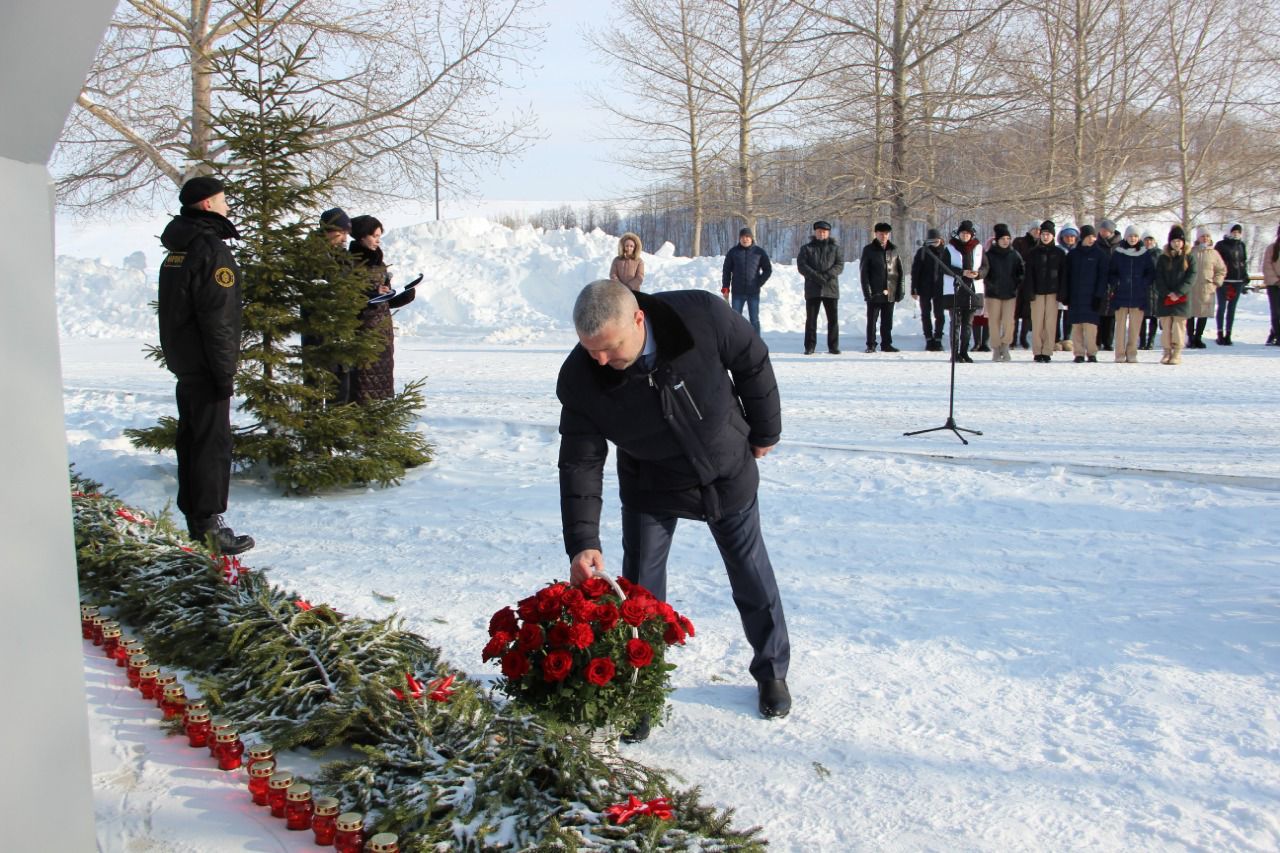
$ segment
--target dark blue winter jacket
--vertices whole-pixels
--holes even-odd
[[[1126,244],[1122,244],[1112,251],[1108,278],[1113,296],[1111,305],[1115,308],[1139,308],[1145,313],[1150,313],[1149,295],[1154,279],[1155,269],[1148,252],[1141,244],[1131,247]]]
[[[1067,255],[1065,295],[1061,292],[1058,299],[1068,305],[1067,319],[1071,323],[1091,323],[1096,325],[1099,321],[1099,311],[1106,296],[1108,268],[1108,252],[1096,244],[1089,246],[1079,245]]]
[[[726,253],[722,273],[722,288],[729,288],[735,296],[751,296],[758,295],[763,285],[769,278],[772,272],[771,263],[765,251],[754,243],[745,249],[740,243],[734,246]]]

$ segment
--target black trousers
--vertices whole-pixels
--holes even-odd
[[[232,436],[230,422],[230,398],[219,399],[210,382],[184,380],[177,383],[176,394],[178,413],[178,428],[175,448],[178,462],[178,484],[177,507],[190,521],[224,513],[227,507],[232,457]]]
[[[918,295],[921,314],[922,331],[926,340],[935,339],[941,340],[943,334],[945,310],[943,304],[941,295],[934,295],[922,293]]]
[[[804,348],[807,353],[815,350],[817,337],[816,330],[818,312],[820,306],[825,312],[827,323],[827,343],[829,352],[839,349],[839,330],[837,310],[838,298],[824,297],[818,298],[806,298],[806,319],[804,337]]]
[[[783,609],[772,566],[762,537],[757,499],[746,509],[708,524],[722,557],[746,637],[755,652],[748,670],[757,681],[785,678],[789,667],[790,647]],[[622,509],[623,545],[623,577],[645,587],[659,599],[666,601],[666,562],[678,520],[675,516],[656,515],[632,510]]]
[[[1099,348],[1113,349],[1114,345],[1115,315],[1101,315],[1099,318],[1096,342]]]
[[[975,311],[955,309],[952,315],[952,328],[950,338],[950,349],[956,353],[957,357],[968,354],[972,327],[972,321]]]
[[[1270,336],[1280,338],[1280,286],[1271,286],[1264,289],[1268,298],[1270,317]]]
[[[1225,284],[1217,289],[1216,327],[1219,336],[1230,337],[1232,333],[1237,304],[1239,297],[1238,285],[1230,285],[1236,292],[1234,298],[1229,297],[1227,291],[1228,285]]]
[[[879,319],[880,344],[886,346],[892,344],[892,327],[895,302],[883,303],[867,302],[866,340],[868,347],[874,347],[876,343],[876,334],[877,316]]]

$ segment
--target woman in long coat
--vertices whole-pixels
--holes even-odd
[[[367,329],[376,330],[383,338],[385,346],[380,356],[373,362],[352,371],[352,399],[358,403],[394,397],[394,332],[390,310],[406,305],[415,300],[416,290],[408,289],[387,301],[367,306],[361,312],[362,325]],[[369,279],[369,298],[391,292],[391,277],[383,258],[380,242],[383,231],[382,223],[373,216],[365,215],[352,218],[352,240],[349,250]]]
[[[1195,260],[1185,243],[1185,231],[1176,225],[1170,229],[1168,243],[1157,260],[1155,276],[1156,313],[1159,318],[1163,348],[1162,364],[1180,365],[1185,320],[1190,314],[1190,297],[1196,274]]]
[[[1212,236],[1206,227],[1197,230],[1197,240],[1192,252],[1195,261],[1197,272],[1191,296],[1190,314],[1187,321],[1187,348],[1207,348],[1202,339],[1208,318],[1214,316],[1217,300],[1217,293],[1227,274],[1227,266],[1214,247]]]

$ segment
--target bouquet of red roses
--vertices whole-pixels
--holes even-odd
[[[624,732],[634,727],[644,715],[659,723],[674,664],[665,662],[665,649],[694,635],[693,623],[643,588],[620,577],[615,585],[603,577],[592,577],[576,588],[562,582],[552,583],[513,607],[505,607],[494,614],[489,623],[489,639],[481,658],[499,662],[503,676],[498,687],[511,698],[552,719],[595,729],[611,725]]]

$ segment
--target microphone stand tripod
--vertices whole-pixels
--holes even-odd
[[[961,289],[966,290],[971,299],[975,292],[967,283],[960,271],[943,262],[931,252],[926,251],[926,255],[949,272],[957,283],[956,293],[952,295],[950,341],[950,378],[948,415],[944,425],[915,431],[905,432],[903,436],[912,436],[945,430],[951,430],[963,444],[968,445],[968,441],[961,433],[967,433],[975,435],[983,435],[980,431],[957,426],[954,416],[955,384],[955,371],[959,341],[958,316],[959,311],[956,301]]]

